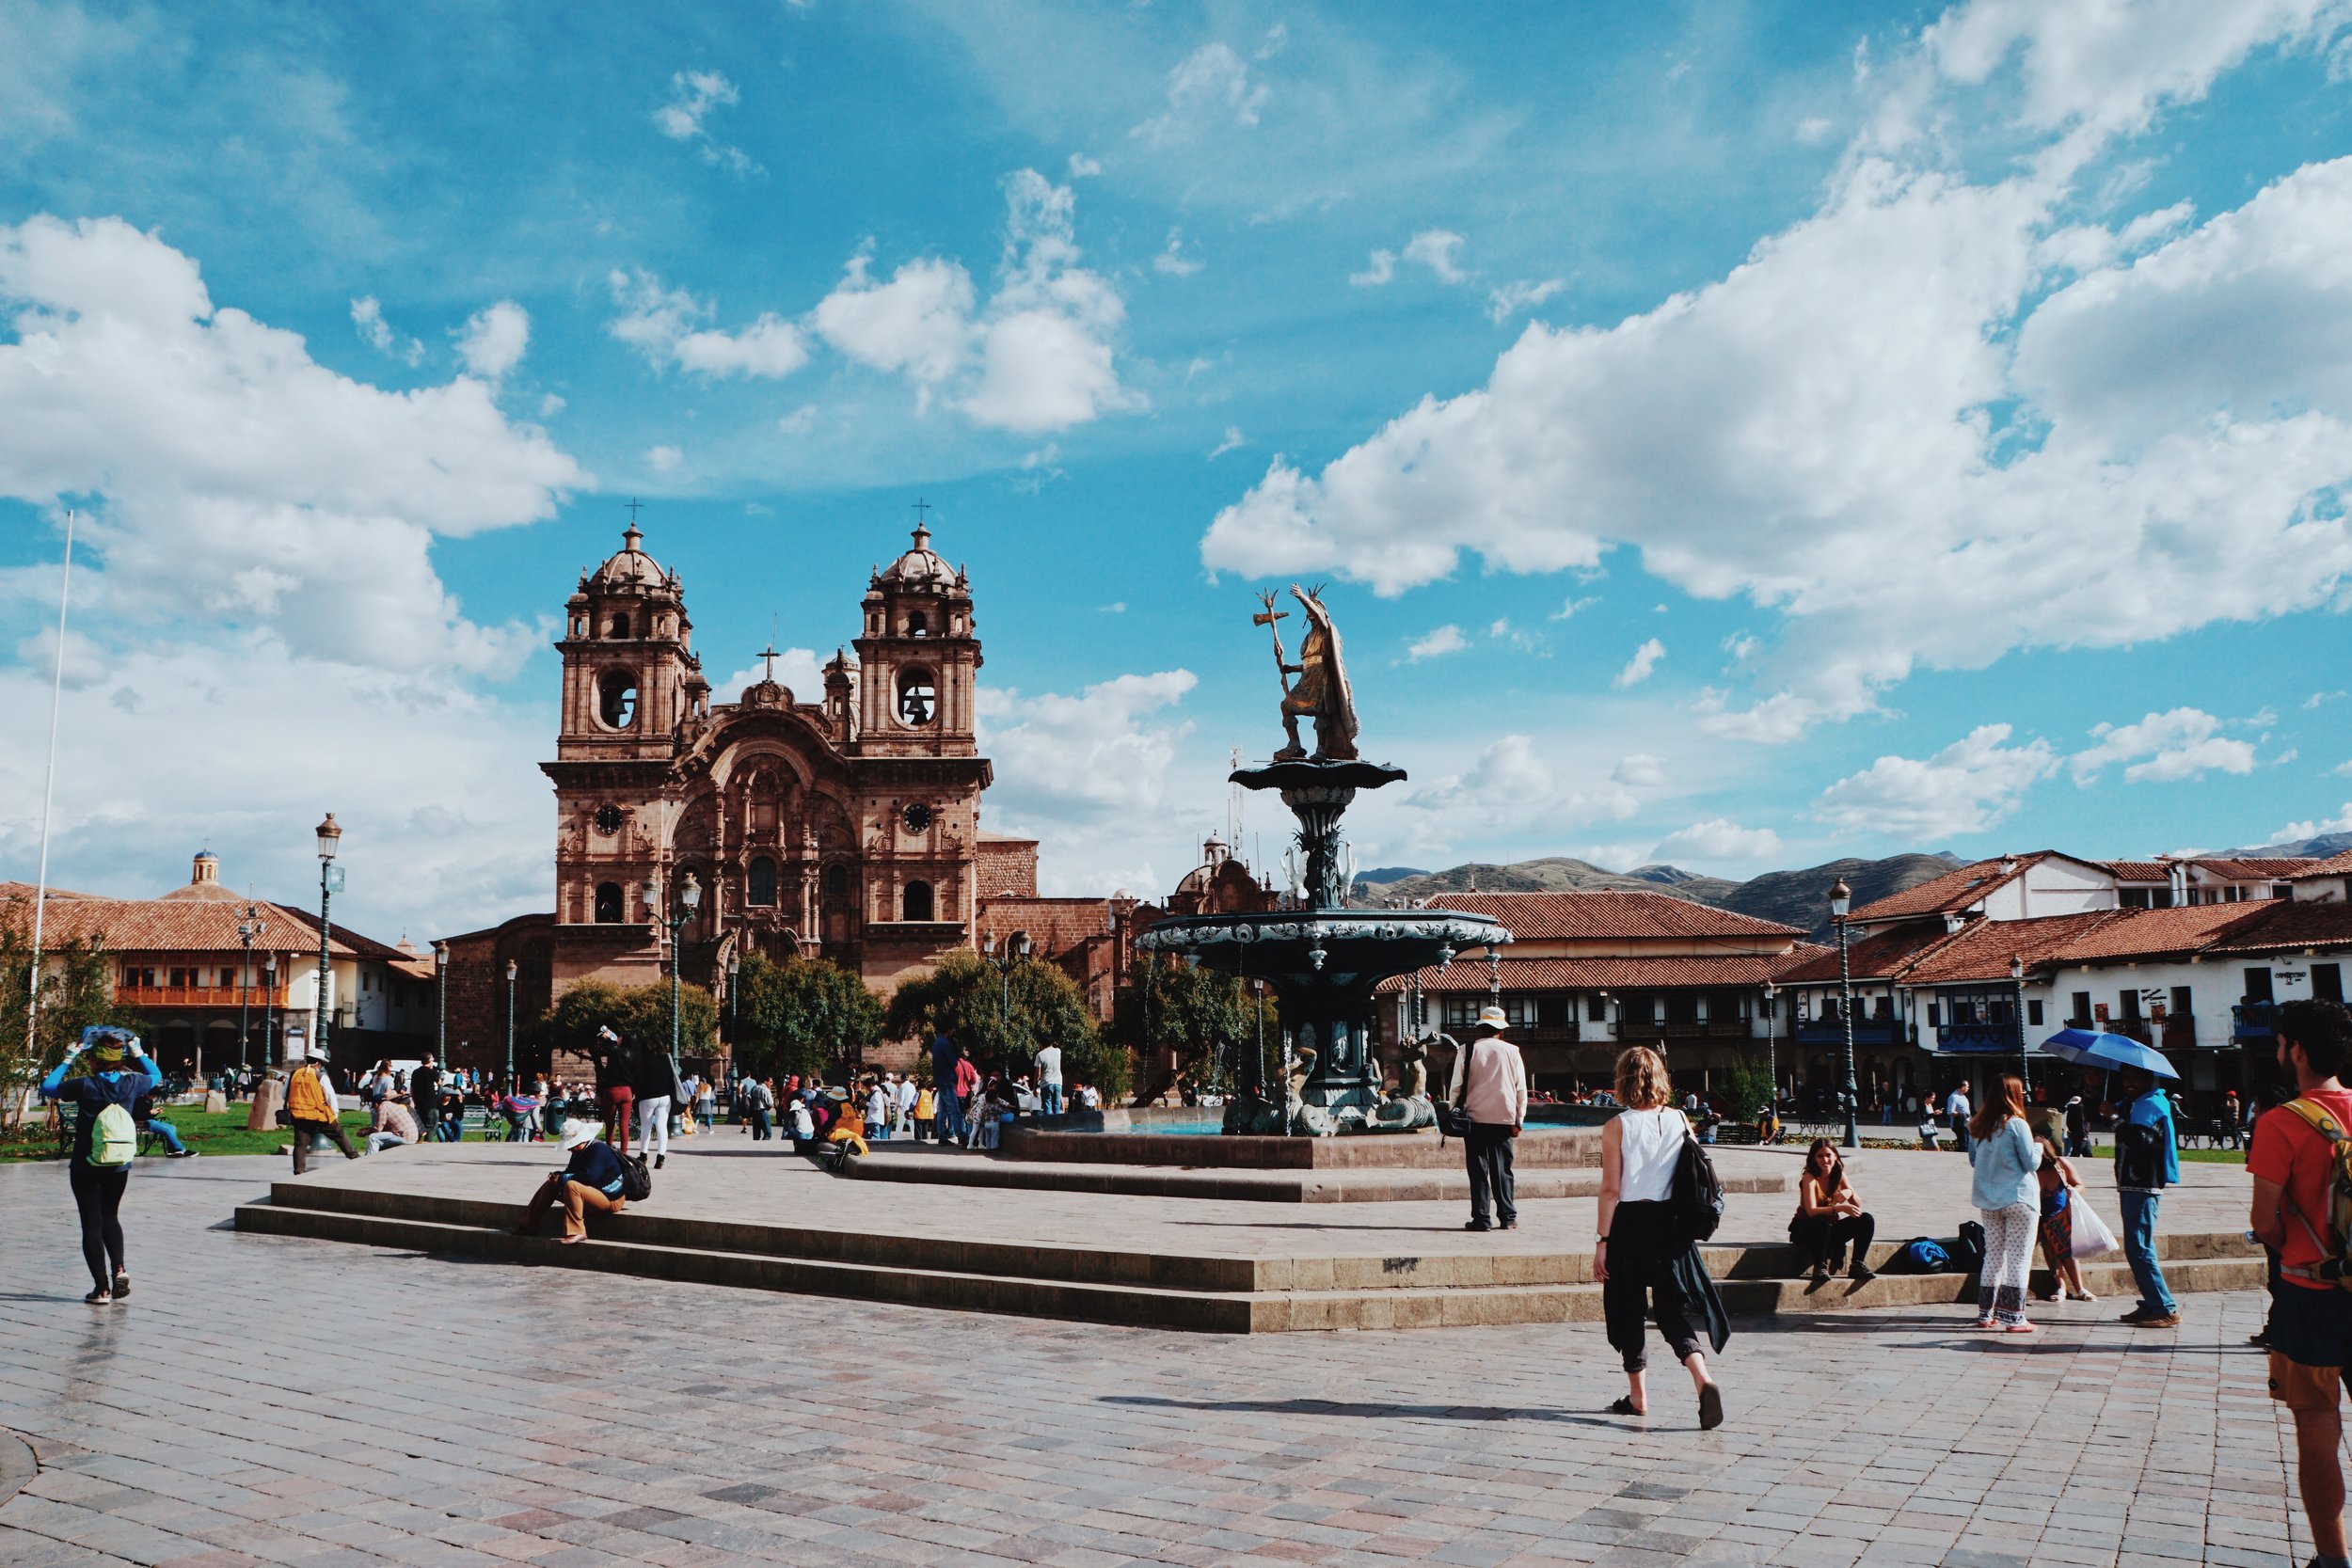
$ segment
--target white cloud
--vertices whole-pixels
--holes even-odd
[[[1783,846],[1779,835],[1772,829],[1749,829],[1721,817],[1694,823],[1665,837],[1652,852],[1652,859],[1659,861],[1694,860],[1704,862],[1756,863],[1780,855]]]
[[[864,253],[852,259],[844,279],[815,309],[815,328],[832,346],[875,368],[905,373],[918,388],[918,406],[949,382],[948,402],[977,425],[1030,435],[1062,431],[1113,410],[1141,406],[1142,399],[1120,385],[1111,341],[1125,321],[1124,300],[1106,278],[1078,264],[1073,189],[1055,185],[1032,169],[1021,169],[1007,180],[1007,242],[996,292],[977,314],[971,277],[956,262],[928,260],[904,263],[885,285],[869,281]]]
[[[1167,108],[1163,114],[1136,127],[1131,134],[1153,146],[1167,146],[1200,138],[1223,127],[1255,128],[1271,91],[1264,84],[1251,82],[1249,66],[1232,47],[1218,40],[1200,46],[1170,71],[1166,86]]]
[[[739,89],[719,71],[675,72],[672,80],[673,99],[654,111],[653,121],[662,134],[672,139],[695,145],[704,161],[743,175],[761,172],[759,166],[739,149],[719,142],[709,135],[706,123],[712,111],[739,103]]]
[[[1375,287],[1386,285],[1393,279],[1397,257],[1393,251],[1375,247],[1370,254],[1365,271],[1349,275],[1347,280],[1352,287]]]
[[[1993,724],[1977,727],[1967,736],[1923,760],[1883,755],[1867,768],[1835,783],[1820,796],[1816,813],[1845,829],[1918,842],[1931,842],[1951,835],[1983,831],[2010,814],[2027,788],[2056,771],[2059,760],[2048,743],[2038,739],[2018,747],[2008,746],[2011,725]]]
[[[1817,145],[1826,141],[1835,131],[1834,122],[1827,118],[1812,115],[1801,120],[1796,131],[1797,140],[1809,145]]]
[[[677,446],[662,444],[651,447],[644,455],[645,464],[656,473],[667,473],[676,468],[682,460],[682,451]]]
[[[1102,174],[1104,166],[1097,160],[1080,153],[1072,153],[1068,159],[1066,168],[1067,176],[1073,180],[1094,177]]]
[[[470,373],[495,384],[500,381],[524,358],[529,341],[530,319],[526,309],[510,300],[501,300],[471,316],[457,335],[457,352]]]
[[[1457,284],[1468,280],[1469,275],[1460,269],[1454,259],[1464,243],[1463,235],[1447,230],[1433,229],[1415,233],[1404,247],[1402,260],[1424,265],[1441,283]]]
[[[2325,820],[2306,820],[2289,823],[2273,832],[2267,842],[2278,843],[2308,839],[2324,835],[2352,832],[2352,801],[2347,801],[2338,817]]]
[[[2352,759],[2338,765],[2329,771],[2336,776],[2352,776]]]
[[[1611,544],[1637,546],[1644,568],[1697,598],[1742,597],[1783,621],[1749,673],[1759,688],[1737,708],[1726,692],[1703,720],[1712,733],[1785,740],[1821,721],[1867,711],[1916,667],[1978,668],[2018,647],[2123,645],[2221,620],[2250,620],[2332,604],[2352,570],[2352,533],[2332,499],[2352,478],[2352,159],[2311,165],[2136,259],[2097,266],[2051,292],[2042,245],[2082,204],[2074,182],[2104,137],[2193,96],[2257,40],[2290,35],[2315,6],[2162,4],[2153,17],[2126,8],[1995,5],[1955,10],[1931,40],[1865,86],[1885,96],[1809,216],[1765,239],[1722,278],[1603,328],[1526,327],[1477,390],[1422,400],[1313,474],[1279,458],[1203,535],[1204,565],[1255,575],[1335,572],[1391,595],[1448,577],[1470,551],[1490,570],[1530,574],[1597,565]],[[2031,155],[1978,182],[1927,132],[1964,88],[2012,56],[2020,61]]]
[[[1153,269],[1163,275],[1180,277],[1189,276],[1201,270],[1203,264],[1198,258],[1184,255],[1181,229],[1170,229],[1165,248],[1153,258]]]
[[[82,588],[111,620],[158,637],[182,621],[281,639],[294,655],[415,671],[429,666],[500,673],[512,671],[538,641],[531,626],[486,627],[468,621],[429,563],[431,539],[544,519],[587,475],[540,433],[508,424],[483,383],[470,377],[392,394],[313,363],[301,338],[211,301],[193,259],[117,219],[36,219],[0,230],[0,299],[13,341],[0,343],[0,494],[47,507],[75,496],[87,510],[85,538],[100,569]]]
[[[1553,277],[1538,281],[1519,280],[1490,290],[1487,312],[1490,320],[1500,325],[1521,311],[1529,309],[1562,292],[1566,286],[1565,278]]]
[[[2126,762],[2123,776],[2127,782],[2172,782],[2195,778],[2213,770],[2241,775],[2252,772],[2255,763],[2255,743],[2220,735],[2226,721],[2194,707],[2184,706],[2162,713],[2151,712],[2139,722],[2120,726],[2102,722],[2090,732],[2097,743],[2067,759],[2076,784],[2089,785],[2110,762]]]
[[[1457,625],[1448,624],[1435,628],[1413,641],[1408,648],[1406,657],[1407,662],[1416,662],[1462,651],[1468,647],[1468,641]]]
[[[1219,441],[1207,454],[1209,460],[1213,461],[1230,451],[1238,449],[1246,444],[1239,426],[1228,424]]]
[[[1665,648],[1660,640],[1654,638],[1646,641],[1637,649],[1631,658],[1613,679],[1613,686],[1620,690],[1645,682],[1653,673],[1657,665],[1665,657]]]
[[[384,318],[380,304],[373,296],[365,296],[352,300],[351,318],[361,340],[379,352],[413,366],[421,363],[425,347],[420,340],[409,338],[404,343]]]
[[[1055,834],[1096,825],[1128,832],[1135,816],[1159,807],[1168,769],[1188,725],[1160,717],[1194,689],[1198,677],[1181,668],[1149,674],[1129,674],[1088,687],[1077,697],[1050,693],[1028,697],[1013,689],[980,686],[975,697],[983,749],[994,761],[998,782],[988,796],[989,808],[1031,830]]]
[[[1562,609],[1550,618],[1555,621],[1565,621],[1601,602],[1598,596],[1581,596],[1570,595],[1564,603]]]
[[[790,413],[777,418],[777,430],[787,436],[803,436],[816,427],[820,412],[816,404],[804,404]]]
[[[1653,786],[1663,783],[1662,759],[1645,753],[1631,753],[1622,758],[1612,773],[1613,782],[1625,786]]]
[[[1403,804],[1425,816],[1409,841],[1419,848],[1439,849],[1462,835],[1476,833],[1524,833],[1534,822],[1549,831],[1602,819],[1624,819],[1639,809],[1636,798],[1623,787],[1588,792],[1564,792],[1529,735],[1508,734],[1488,745],[1464,773],[1441,776],[1415,790]]]
[[[624,311],[607,325],[613,337],[635,347],[658,369],[671,365],[715,379],[737,375],[772,379],[787,377],[805,364],[808,355],[798,327],[771,312],[766,312],[734,334],[697,325],[716,313],[713,307],[683,290],[667,290],[653,273],[613,271],[607,281],[614,304]]]

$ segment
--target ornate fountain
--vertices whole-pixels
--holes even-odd
[[[1146,951],[1171,955],[1274,988],[1280,1026],[1279,1063],[1244,1060],[1243,1092],[1229,1107],[1224,1131],[1232,1133],[1406,1131],[1429,1124],[1434,1116],[1424,1087],[1408,1076],[1388,1096],[1375,1049],[1375,990],[1384,979],[1447,963],[1466,947],[1495,948],[1513,940],[1508,929],[1492,917],[1438,909],[1361,910],[1349,908],[1342,818],[1359,790],[1380,788],[1406,778],[1403,769],[1359,758],[1352,690],[1342,659],[1340,635],[1317,592],[1292,586],[1308,624],[1295,665],[1283,653],[1275,594],[1266,593],[1254,622],[1272,630],[1288,742],[1269,762],[1234,770],[1230,781],[1254,790],[1276,790],[1300,824],[1294,840],[1302,867],[1295,908],[1263,912],[1172,918],[1155,925],[1138,940]],[[1311,755],[1300,739],[1299,719],[1314,722],[1315,749]]]

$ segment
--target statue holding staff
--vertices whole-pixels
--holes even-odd
[[[1289,590],[1304,610],[1308,624],[1296,665],[1286,660],[1277,622],[1288,613],[1274,610],[1275,594],[1269,592],[1262,595],[1264,610],[1252,620],[1272,629],[1279,677],[1284,686],[1280,711],[1289,743],[1275,754],[1276,762],[1307,759],[1297,722],[1301,717],[1312,719],[1315,729],[1314,760],[1356,760],[1358,725],[1350,684],[1343,666],[1340,635],[1316,590],[1307,591],[1294,583]],[[1294,674],[1299,677],[1294,686],[1287,678]]]

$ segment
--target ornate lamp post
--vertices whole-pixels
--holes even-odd
[[[993,935],[983,941],[983,958],[998,973],[1000,979],[1000,1037],[1008,1037],[1009,1028],[1009,974],[1015,966],[1028,958],[1032,950],[1030,940],[1025,933],[1019,933],[1005,944],[1003,955],[999,957],[996,940]],[[1198,955],[1188,955],[1197,965]]]
[[[315,1018],[310,1047],[324,1058],[328,1046],[329,920],[330,895],[342,887],[343,875],[334,864],[342,832],[330,811],[315,831],[316,851],[321,863],[321,914]]]
[[[2009,971],[2014,992],[2014,1007],[2021,1058],[2021,1084],[2029,1104],[2031,1093],[2030,1066],[2030,1050],[2026,1034],[2025,983],[2025,967],[2021,955],[2012,954]]]
[[[264,1010],[263,1068],[267,1068],[272,1059],[274,1010],[278,959],[274,951],[266,956],[264,965]]]
[[[505,966],[505,975],[507,987],[505,1081],[509,1094],[514,1084],[515,1059],[515,1015],[516,985],[518,970],[517,961],[510,958]]]
[[[445,1067],[448,1060],[446,1046],[446,989],[450,957],[446,942],[436,942],[437,1010],[437,1061]]]
[[[731,1058],[733,1047],[739,1032],[739,977],[741,965],[739,954],[732,954],[729,958],[727,968],[727,983],[729,1006],[728,1041]]]
[[[251,944],[267,929],[256,905],[248,903],[242,911],[237,932],[243,948],[243,958],[240,974],[240,1019],[238,1066],[241,1071],[246,1067],[249,1028],[249,997],[252,976]]]
[[[1777,1002],[1778,990],[1772,982],[1768,980],[1762,987],[1762,997],[1768,1026],[1768,1110],[1776,1114],[1778,1091],[1776,1066]]]
[[[1844,1117],[1843,1147],[1851,1150],[1859,1148],[1856,1110],[1858,1097],[1854,1068],[1853,999],[1850,967],[1848,921],[1851,905],[1851,891],[1841,877],[1831,889],[1831,909],[1837,934],[1840,967],[1841,1020],[1843,1036],[1842,1082],[1839,1096]]]
[[[677,1075],[680,1045],[680,976],[678,941],[683,925],[692,919],[700,902],[702,891],[691,870],[686,871],[677,893],[675,911],[667,916],[660,915],[660,884],[657,877],[648,877],[644,889],[647,905],[658,927],[667,927],[670,952],[672,1036],[670,1053],[673,1074]],[[512,969],[510,964],[510,1009]]]

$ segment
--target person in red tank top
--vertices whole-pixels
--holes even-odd
[[[2346,1563],[2343,1513],[2344,1487],[2340,1463],[2342,1371],[2352,1353],[2352,1292],[2323,1276],[2323,1267],[2341,1253],[2344,1239],[2330,1234],[2331,1139],[2304,1115],[2306,1107],[2322,1111],[2340,1135],[2352,1137],[2352,1096],[2338,1077],[2352,1057],[2352,1016],[2338,1003],[2300,1000],[2281,1005],[2277,1013],[2277,1054],[2280,1070],[2294,1081],[2298,1097],[2262,1117],[2249,1164],[2254,1185],[2249,1226],[2258,1238],[2280,1254],[2280,1275],[2268,1338],[2270,1392],[2295,1416],[2301,1496],[2320,1563],[2338,1568]]]

